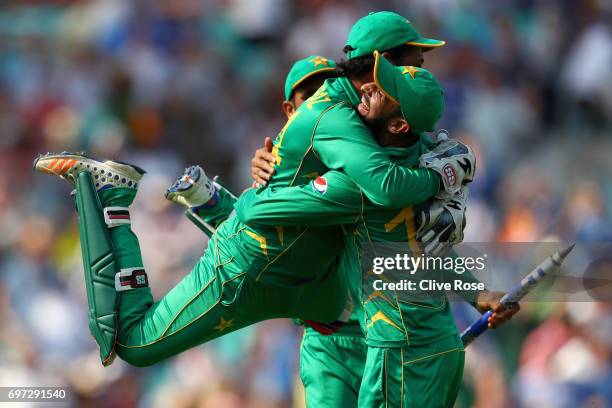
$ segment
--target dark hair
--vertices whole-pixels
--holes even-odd
[[[346,75],[360,76],[369,73],[371,73],[374,67],[375,59],[373,55],[364,56],[352,58],[347,60],[343,59],[337,62],[337,70],[338,76],[348,76]],[[388,60],[395,65],[409,50],[412,46],[404,44],[384,51],[389,53]],[[344,53],[355,50],[355,48],[347,44],[343,49]]]

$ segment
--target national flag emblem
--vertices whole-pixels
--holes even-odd
[[[324,194],[326,193],[328,187],[326,178],[323,176],[319,177],[313,181],[313,186],[319,193]]]

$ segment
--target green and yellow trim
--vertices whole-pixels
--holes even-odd
[[[374,81],[378,87],[383,93],[385,96],[395,103],[399,105],[399,101],[388,93],[380,82],[378,76],[379,63],[381,56],[380,52],[376,49],[374,52],[375,61],[373,73],[374,79]]]
[[[436,357],[453,352],[464,352],[464,350],[460,348],[456,347],[451,349],[444,351],[439,352],[424,356],[411,360],[407,361],[403,361],[403,365],[407,365],[419,362],[428,359]]]
[[[123,344],[118,341],[115,343],[119,346],[128,349],[142,348],[150,346],[160,342],[176,334],[200,320],[203,317],[214,308],[220,304],[224,288],[226,284],[247,275],[243,272],[223,282],[221,286],[221,291],[219,297],[215,303],[198,316],[184,325],[179,327],[175,331],[168,333],[169,329],[175,322],[187,307],[207,289],[213,281],[217,279],[216,275],[192,298],[181,309],[173,318],[166,327],[161,335],[157,338],[144,344],[139,344],[131,345]]]
[[[290,100],[293,95],[293,92],[295,89],[297,87],[304,81],[309,78],[318,74],[325,72],[335,71],[337,69],[333,67],[324,67],[326,68],[321,68],[311,72],[303,76],[292,85],[290,89],[291,91],[289,97]]]
[[[436,48],[444,46],[447,42],[440,40],[435,40],[439,42],[437,43],[424,43],[416,41],[412,41],[404,43],[407,45],[416,46],[429,49]]]

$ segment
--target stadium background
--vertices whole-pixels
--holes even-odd
[[[66,185],[31,171],[31,162],[38,152],[84,149],[96,156],[118,158],[137,163],[148,170],[132,216],[156,298],[177,282],[200,255],[206,244],[202,234],[183,217],[180,209],[163,200],[163,191],[188,163],[201,163],[209,174],[219,174],[238,191],[249,184],[250,157],[266,135],[274,135],[284,122],[280,108],[284,76],[293,60],[315,53],[338,59],[351,24],[371,10],[392,9],[410,18],[424,35],[446,40],[449,45],[426,54],[425,66],[437,75],[446,90],[447,110],[442,125],[479,151],[478,175],[471,189],[466,242],[559,240],[612,241],[612,137],[612,35],[610,29],[611,4],[607,1],[540,1],[416,0],[412,1],[320,0],[180,0],[28,1],[2,1],[0,19],[0,385],[64,385],[73,389],[74,406],[153,407],[276,407],[301,406],[297,373],[301,329],[286,320],[264,322],[150,368],[137,369],[118,362],[103,370],[88,329],[75,212]],[[612,322],[610,303],[566,303],[536,309],[529,305],[505,328],[479,339],[468,353],[460,407],[538,406],[543,407],[612,406]],[[458,306],[459,326],[464,327],[475,314]]]

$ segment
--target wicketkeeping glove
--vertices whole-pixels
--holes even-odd
[[[170,200],[190,208],[198,207],[203,205],[209,201],[214,196],[217,191],[212,180],[208,178],[203,170],[200,166],[191,166],[186,168],[182,176],[177,179],[170,188],[168,188],[165,194],[166,199]]]
[[[440,191],[436,197],[443,199],[449,198],[458,192],[464,184],[471,182],[474,176],[476,163],[475,157],[472,150],[469,146],[454,139],[447,139],[445,133],[438,145],[432,150],[424,154],[420,158],[420,166],[432,169],[438,173],[442,180],[444,188]]]
[[[468,195],[468,190],[466,186],[462,186],[456,195],[447,199],[433,199],[430,205],[417,214],[416,221],[417,230],[416,235],[417,241],[421,242],[423,247],[424,253],[429,256],[442,256],[454,245],[462,242],[464,236],[463,231],[466,225],[465,212]]]

